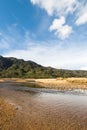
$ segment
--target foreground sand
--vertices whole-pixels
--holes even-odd
[[[41,101],[37,102],[33,101],[27,94],[6,89],[6,88],[3,87],[5,86],[9,87],[8,86],[11,81],[12,85],[13,83],[17,83],[25,85],[29,86],[28,85],[31,83],[38,84],[40,87],[58,89],[64,90],[71,89],[87,89],[87,78],[70,78],[62,79],[64,78],[50,79],[29,79],[3,78],[5,79],[0,79],[0,86],[2,86],[0,89],[0,130],[51,130],[49,129],[56,130],[67,130],[70,123],[71,123],[70,130],[80,130],[81,127],[81,130],[87,130],[87,125],[86,127],[87,121],[86,123],[87,119],[86,112],[83,117],[82,119],[82,115],[79,112],[78,119],[76,113],[76,118],[74,114],[74,116],[76,119],[72,118],[73,116],[73,110],[75,110],[71,107],[70,109],[72,109],[68,111],[68,109],[65,110],[65,107],[61,109],[60,107],[56,109],[59,109],[55,112],[49,110],[49,105],[46,109],[48,103],[47,102],[43,102],[45,103],[42,109],[41,105]],[[66,120],[67,115],[70,117],[68,117],[70,121],[69,123],[67,118]],[[79,126],[79,122],[81,123]],[[67,112],[72,111],[69,113]],[[80,126],[81,124],[82,126],[82,127]],[[53,109],[55,110],[54,107]],[[34,100],[36,100],[35,98]],[[29,102],[30,100],[30,104]],[[84,111],[82,112],[84,113]],[[49,115],[50,113],[50,117]],[[56,116],[57,114],[57,118]],[[47,117],[48,115],[48,119]],[[79,118],[80,116],[81,118]],[[46,120],[47,118],[47,122]],[[52,119],[52,123],[51,121]],[[53,122],[53,126],[52,124]],[[74,122],[74,126],[73,124]],[[35,104],[32,104],[33,103]],[[52,106],[51,107],[52,109]]]
[[[14,89],[21,86],[9,82],[4,82],[6,83],[0,83],[0,130],[87,130],[87,105],[86,96],[80,96],[65,94],[56,94],[48,93],[42,92],[44,93],[30,91],[26,92],[21,90],[19,91]],[[81,103],[80,101],[81,99]]]
[[[17,108],[15,107],[16,106],[6,101],[4,98],[0,97],[0,130],[9,130],[9,128],[12,128],[15,116],[16,116],[16,112]]]

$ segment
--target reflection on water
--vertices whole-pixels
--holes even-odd
[[[5,93],[6,97],[10,98],[11,95],[11,100],[16,102],[17,103],[22,107],[22,109],[19,115],[18,114],[15,120],[18,121],[16,122],[15,123],[15,129],[18,130],[22,129],[23,130],[87,130],[87,91],[78,90],[68,91],[60,91],[51,89],[32,88],[20,86],[18,86],[10,84],[4,84],[6,88],[6,86],[7,86],[9,90],[9,94]],[[16,123],[18,122],[18,124]]]

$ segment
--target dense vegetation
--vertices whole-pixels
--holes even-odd
[[[7,58],[0,56],[0,77],[3,78],[9,78],[7,77],[12,78],[12,77],[21,78],[50,78],[65,77],[87,77],[87,71],[83,71],[69,70],[57,69],[50,67],[44,67],[32,61],[25,61],[21,59],[17,59],[12,57],[11,58]]]

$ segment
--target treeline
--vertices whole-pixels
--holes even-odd
[[[0,77],[3,78],[14,78],[12,77],[17,78],[51,78],[64,77],[62,78],[71,77],[87,77],[87,71],[80,71],[78,70],[79,71],[73,70],[74,71],[70,70],[57,69],[50,67],[44,67],[32,61],[25,61],[21,59],[17,59],[12,57],[11,58],[7,58],[0,56]]]

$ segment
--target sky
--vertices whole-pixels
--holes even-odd
[[[35,0],[0,0],[0,55],[7,57],[14,57],[26,60],[31,60],[35,62],[44,66],[50,66],[61,69],[66,69],[83,70],[87,70],[87,0]]]

